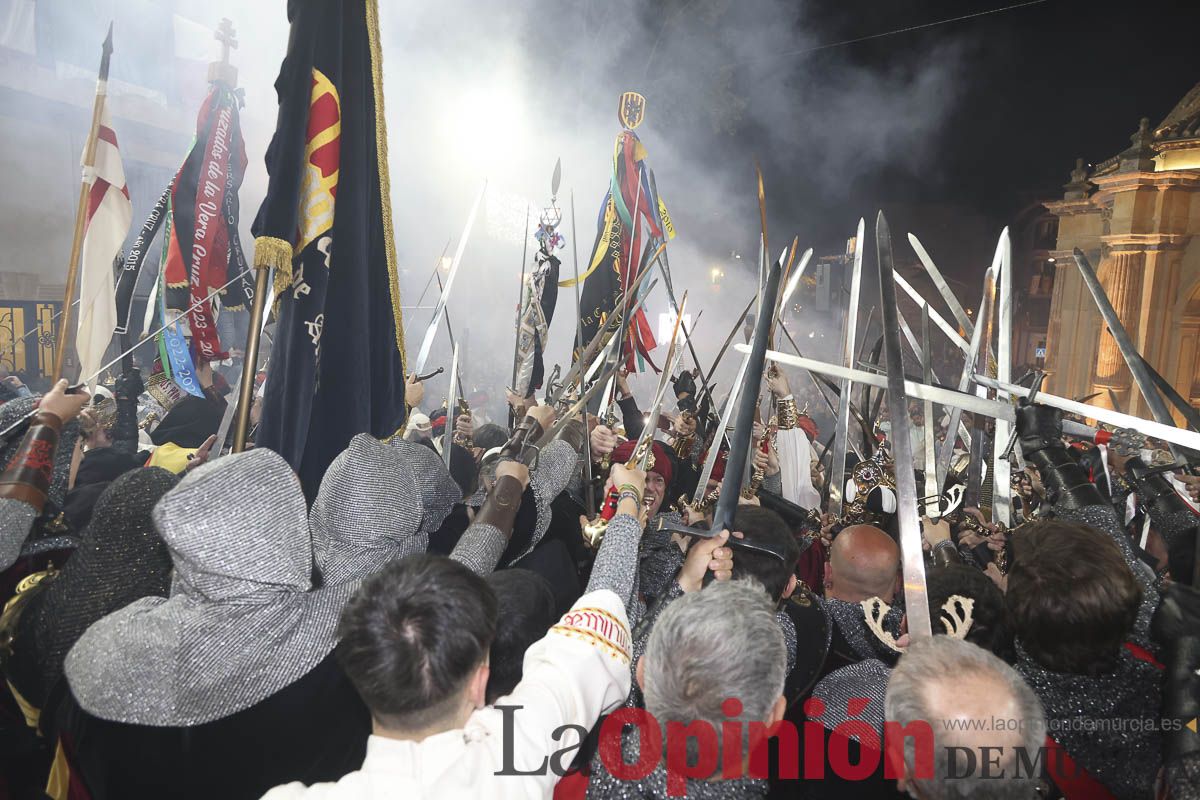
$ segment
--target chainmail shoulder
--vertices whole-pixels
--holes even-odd
[[[27,503],[11,498],[0,498],[0,571],[5,570],[15,562],[19,556],[23,545],[32,527],[37,514],[34,508]]]
[[[685,555],[673,539],[671,532],[657,529],[659,521],[668,520],[674,523],[682,523],[682,517],[676,512],[665,512],[660,514],[648,525],[641,542],[638,567],[639,577],[639,591],[648,601],[661,595],[675,578],[684,561]]]
[[[782,610],[778,610],[775,615],[784,637],[787,662],[787,670],[785,674],[790,674],[796,665],[797,661],[798,636],[794,620]]]
[[[626,706],[633,707],[644,707],[644,700],[636,676],[636,670],[638,662],[645,653],[654,623],[671,602],[683,596],[684,592],[677,581],[672,580],[659,601],[651,604],[642,611],[641,615],[646,618],[646,624],[640,626],[643,631],[641,636],[636,636],[633,640],[630,666],[632,678],[630,694],[626,702]],[[630,629],[636,631],[638,624],[633,624]]]
[[[312,529],[314,554],[322,585],[356,584],[391,561],[427,549],[429,534],[438,529],[462,494],[438,455],[423,445],[402,441],[387,443],[361,433],[352,439],[349,446],[333,460],[322,481],[308,519]]]
[[[1171,797],[1175,800],[1200,800],[1200,753],[1189,753],[1182,758],[1167,765],[1167,783],[1170,789]]]
[[[296,475],[279,455],[262,447],[225,457],[196,469],[161,499],[152,512],[155,525],[170,551],[175,574],[170,598],[145,597],[97,621],[86,630],[65,658],[64,672],[74,697],[85,711],[100,718],[123,723],[167,727],[187,727],[217,720],[251,707],[304,676],[330,653],[336,644],[336,626],[348,594],[340,587],[311,592],[312,546],[304,497]]]
[[[460,538],[449,557],[463,564],[480,576],[485,576],[495,570],[496,566],[508,543],[508,539],[496,526],[485,523],[472,523]]]
[[[882,735],[883,730],[886,690],[891,671],[881,660],[870,658],[833,671],[820,680],[813,689],[812,696],[824,704],[824,712],[813,719],[830,731],[852,719],[865,721]],[[865,708],[853,717],[849,715],[850,700],[865,699],[869,701]]]
[[[818,598],[824,610],[860,659],[880,659],[886,663],[895,662],[896,654],[879,640],[867,627],[863,610],[860,605],[833,598]],[[899,637],[904,611],[898,604],[894,604],[882,621],[882,628],[896,637]]]
[[[1015,667],[1041,701],[1050,735],[1090,774],[1119,798],[1152,798],[1155,780],[1163,761],[1162,738],[1157,729],[1160,717],[1162,674],[1154,665],[1136,659],[1123,648],[1117,664],[1111,672],[1093,676],[1054,672],[1046,669],[1032,659],[1018,640],[1015,645],[1017,655]]]

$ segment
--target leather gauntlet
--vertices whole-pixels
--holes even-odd
[[[32,423],[14,457],[0,476],[0,496],[19,500],[27,503],[40,513],[44,507],[52,479],[55,452],[63,422],[57,415],[44,411],[37,411]]]
[[[558,438],[568,443],[577,454],[582,453],[584,446],[585,438],[588,434],[585,426],[582,420],[576,418],[567,422],[559,431]],[[542,446],[548,445],[551,442],[545,442]]]
[[[1024,458],[1038,469],[1050,504],[1069,509],[1077,509],[1106,502],[1098,487],[1091,483],[1084,468],[1072,458],[1062,440],[1062,414],[1058,409],[1034,404],[1019,407],[1016,416],[1016,425]]]
[[[511,537],[516,516],[522,500],[523,488],[519,479],[507,475],[498,477],[479,512],[474,517],[473,524],[487,524],[495,527],[507,538]]]

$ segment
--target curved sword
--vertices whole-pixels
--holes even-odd
[[[487,182],[485,181],[471,208],[463,233],[459,240],[442,292],[424,336],[417,358],[410,371],[418,373],[423,372],[433,344],[452,286],[463,256],[481,202],[486,192]]]

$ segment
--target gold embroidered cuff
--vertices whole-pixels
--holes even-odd
[[[798,424],[799,412],[794,397],[788,397],[777,401],[776,409],[777,407],[778,426],[779,430],[791,430],[796,428]]]

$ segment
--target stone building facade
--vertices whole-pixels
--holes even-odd
[[[1198,83],[1157,127],[1143,119],[1127,150],[1089,169],[1080,158],[1061,199],[1045,205],[1059,219],[1057,246],[1048,256],[1056,268],[1047,334],[1047,390],[1073,398],[1095,394],[1091,402],[1149,417],[1149,413],[1114,340],[1105,327],[1073,257],[1073,248],[1081,249],[1095,269],[1122,322],[1144,358],[1194,406],[1200,405],[1200,87]]]

